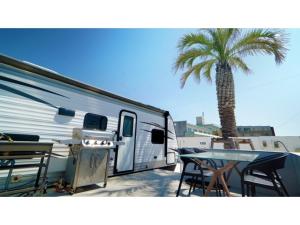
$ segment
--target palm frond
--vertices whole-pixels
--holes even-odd
[[[174,69],[176,71],[183,68],[187,65],[189,66],[193,66],[193,64],[194,60],[199,59],[203,59],[205,60],[209,55],[210,57],[210,50],[208,49],[193,48],[188,50],[187,50],[179,55],[175,63]]]
[[[232,57],[229,59],[229,63],[233,68],[237,69],[241,69],[244,73],[248,74],[252,72],[251,71],[250,69],[244,61],[239,57]]]
[[[190,34],[184,35],[182,39],[179,42],[178,46],[179,50],[183,51],[184,49],[197,44],[201,46],[209,46],[211,45],[211,41],[208,37],[208,36],[202,33],[196,33],[198,34],[191,33]]]
[[[212,51],[215,55],[218,60],[222,62],[225,62],[229,54],[228,51],[231,47],[231,46],[239,35],[240,33],[239,29],[235,28],[219,28],[215,29],[200,29],[203,31],[207,32],[211,37],[212,43],[213,41]]]
[[[213,46],[213,50],[217,53],[218,60],[221,61],[224,59],[224,50],[222,42],[221,32],[223,32],[219,29],[205,29],[205,31],[207,31],[211,37]]]
[[[241,39],[232,47],[230,51],[230,55],[237,55],[240,57],[251,55],[261,54],[274,55],[276,63],[280,63],[284,60],[287,50],[285,46],[287,40],[285,34],[280,31],[274,31],[266,29],[255,29],[250,31],[243,35]]]
[[[207,61],[203,75],[206,77],[207,81],[211,82],[212,80],[211,75],[211,71],[213,66],[217,61],[216,59],[212,59],[212,60]]]
[[[202,62],[195,65],[191,67],[189,67],[187,71],[183,73],[180,80],[181,82],[181,88],[183,88],[188,78],[193,74],[196,80],[199,81],[201,80],[201,71],[210,64],[216,62],[216,60],[214,59],[209,59],[211,60],[202,61]],[[206,78],[208,77],[206,76],[205,76]],[[211,66],[210,67],[211,69]]]
[[[226,59],[230,53],[229,49],[230,50],[232,45],[236,40],[239,36],[241,32],[240,31],[239,29],[235,28],[226,28],[228,29],[224,29],[224,33],[223,46],[225,50],[224,51],[224,55]]]

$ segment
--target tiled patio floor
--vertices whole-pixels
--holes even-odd
[[[89,187],[81,188],[74,194],[71,196],[78,197],[82,196],[101,197],[166,197],[175,197],[179,182],[180,177],[180,173],[161,169],[155,169],[157,170],[152,170],[125,175],[108,178],[108,180],[106,188],[102,188],[96,185]],[[189,187],[187,184],[183,183],[180,196],[187,196]],[[50,191],[48,195],[53,196],[66,196],[66,194],[61,194]],[[201,195],[202,191],[197,189],[191,196],[197,196]],[[213,191],[210,196],[216,196]]]

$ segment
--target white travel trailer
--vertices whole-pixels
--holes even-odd
[[[122,135],[120,128],[126,122],[133,130],[122,140],[126,143],[118,149],[110,150],[108,175],[110,176],[158,168],[175,166],[176,161],[175,151],[177,144],[173,121],[168,111],[163,110],[128,99],[99,89],[63,76],[55,72],[30,63],[20,61],[0,54],[0,132],[8,133],[38,135],[40,142],[52,142],[56,139],[62,140],[72,138],[73,128],[91,128],[116,132],[118,140]],[[66,169],[67,159],[70,150],[67,145],[54,143],[53,152],[60,155],[51,157],[48,173],[50,180],[54,180],[60,177]],[[23,173],[30,174],[30,170]]]

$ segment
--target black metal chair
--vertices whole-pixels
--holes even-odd
[[[245,184],[247,189],[247,196],[250,196],[250,190],[251,192],[251,196],[255,196],[256,192],[255,187],[257,186],[268,189],[276,191],[279,196],[289,196],[287,190],[282,181],[280,176],[277,171],[280,169],[284,168],[285,163],[288,153],[275,153],[259,158],[251,163],[242,171],[241,178],[241,184],[242,196],[245,196]]]
[[[203,192],[203,196],[205,193],[205,187],[207,182],[207,178],[211,177],[213,174],[213,172],[204,167],[197,164],[194,160],[189,158],[181,157],[180,159],[182,160],[183,164],[183,168],[176,196],[177,197],[179,196],[182,184],[185,176],[191,177],[186,180],[186,181],[190,186],[188,195],[189,197],[193,188],[194,191],[196,187],[201,188]],[[185,154],[191,154],[196,153],[205,152],[205,150],[203,150],[195,148],[180,148],[182,149],[178,149],[178,153],[182,155]],[[215,188],[216,189],[216,193],[217,195],[221,195],[219,182],[217,182],[217,184]],[[215,167],[214,162],[207,160],[207,163],[211,166]]]

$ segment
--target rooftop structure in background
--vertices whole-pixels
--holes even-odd
[[[205,124],[204,121],[204,114],[203,112],[201,116],[196,117],[196,125],[191,124],[186,121],[175,121],[174,124],[177,138],[178,137],[185,137],[204,136],[215,137],[220,135],[221,134],[220,129],[217,125],[211,124]]]
[[[177,138],[178,137],[193,137],[202,136],[213,137],[222,136],[221,133],[220,127],[214,124],[205,124],[204,115],[202,112],[202,116],[197,116],[196,119],[196,125],[188,123],[185,119],[185,121],[175,121],[174,124]],[[238,137],[246,137],[267,136],[275,136],[275,134],[274,127],[270,126],[237,126],[237,131]]]
[[[237,132],[239,137],[244,137],[261,136],[275,136],[275,132],[273,127],[269,126],[237,126]]]
[[[196,119],[196,124],[197,126],[201,126],[205,124],[204,119],[204,112],[202,112],[202,116],[197,116]]]

